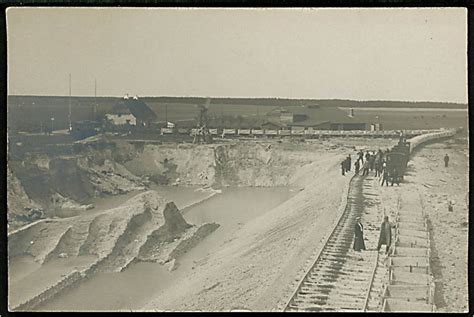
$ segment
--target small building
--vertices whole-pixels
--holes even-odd
[[[132,98],[128,98],[126,95],[121,101],[114,106],[110,112],[105,115],[107,121],[111,123],[116,126],[126,125],[142,127],[150,127],[152,123],[156,121],[157,117],[153,110],[141,100],[136,96]]]
[[[382,130],[382,127],[380,123],[376,123],[374,124],[370,124],[370,130],[373,131],[378,131]]]
[[[279,117],[281,122],[284,123],[293,123],[294,121],[294,114],[291,112],[281,112]]]
[[[288,111],[287,109],[281,108],[277,108],[268,113],[267,116],[273,119],[274,120],[278,120],[282,123],[286,124],[290,124],[295,122],[299,122],[304,120],[307,119],[307,115],[292,111]]]

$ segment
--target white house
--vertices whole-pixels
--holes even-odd
[[[118,126],[121,125],[126,125],[126,124],[135,126],[136,124],[136,118],[132,113],[126,114],[117,113],[111,114],[110,113],[105,115],[107,120],[111,122],[113,124]]]

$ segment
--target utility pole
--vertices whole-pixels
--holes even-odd
[[[167,113],[167,104],[165,104],[165,118],[166,126],[168,126]]]
[[[95,78],[94,85],[94,116],[93,120],[96,121],[97,119],[97,81]]]
[[[68,101],[69,105],[68,119],[69,125],[69,130],[71,133],[72,129],[71,114],[71,82],[71,73],[69,73],[69,97]]]

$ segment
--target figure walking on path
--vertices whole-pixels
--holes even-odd
[[[345,173],[347,161],[346,159],[341,162],[341,166],[342,176],[345,176]]]
[[[449,157],[447,153],[444,158],[445,166],[446,167],[448,167],[449,159]]]
[[[359,159],[361,162],[362,164],[364,161],[364,157],[363,159],[364,155],[364,154],[362,150],[358,152]]]
[[[384,184],[384,182],[387,187],[388,185],[388,179],[389,177],[388,172],[386,166],[384,169],[383,167],[382,176],[382,182],[381,186],[385,185]]]
[[[370,156],[371,156],[368,150],[367,149],[365,156],[365,161],[369,162],[368,161],[370,160]]]
[[[369,162],[370,161],[366,160],[363,165],[363,169],[362,167],[363,171],[362,176],[368,176],[369,172]]]
[[[371,156],[370,154],[369,161],[369,165],[370,171],[373,171],[374,170],[375,160],[376,158],[374,154],[372,154]]]
[[[380,177],[381,175],[381,164],[382,166],[381,160],[379,156],[378,155],[375,159],[374,167],[375,171],[375,177]]]
[[[357,174],[359,174],[360,166],[360,159],[357,159],[355,163],[355,174],[359,175]]]
[[[363,226],[361,222],[360,223],[361,218],[357,216],[356,221],[357,221],[355,225],[355,234],[354,245],[353,247],[355,251],[359,252],[362,250],[366,250],[363,233]]]
[[[346,160],[347,160],[347,167],[346,171],[350,171],[351,169],[351,158],[350,154],[349,154]]]
[[[386,253],[388,254],[392,239],[391,226],[388,216],[385,216],[383,221],[381,225],[380,233],[377,250],[380,251],[381,246],[385,244],[386,246]]]

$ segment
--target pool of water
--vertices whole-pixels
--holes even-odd
[[[181,211],[187,222],[198,225],[208,222],[219,222],[220,227],[187,253],[178,259],[179,265],[177,270],[170,272],[164,266],[154,263],[136,263],[129,266],[125,271],[118,273],[101,273],[97,274],[77,287],[65,291],[59,296],[37,308],[38,310],[53,311],[73,311],[80,310],[85,311],[138,310],[153,298],[181,279],[185,279],[187,275],[192,273],[194,263],[202,259],[215,250],[239,229],[244,224],[265,213],[292,197],[295,193],[286,188],[224,188],[221,193],[215,195],[210,198],[186,208]],[[189,203],[198,201],[201,194],[196,188],[180,187],[158,188],[156,190],[169,199],[175,201],[177,205],[189,205]]]

